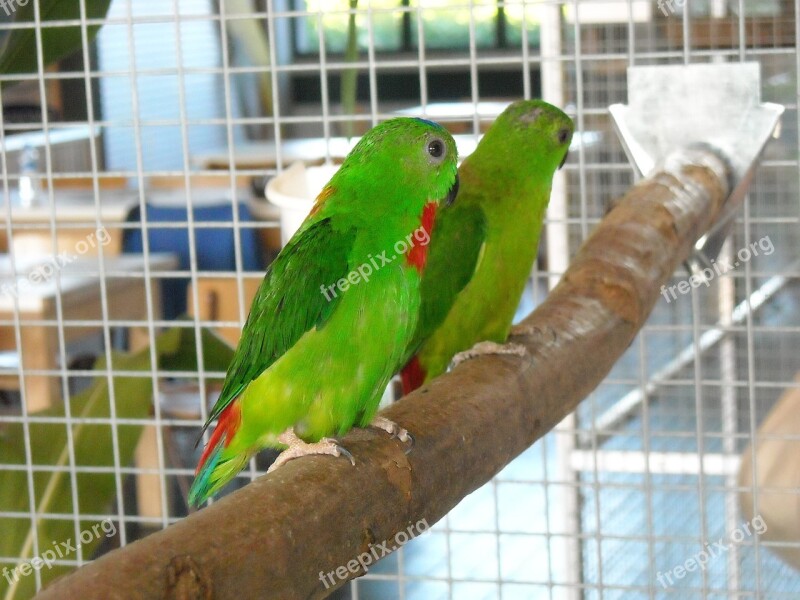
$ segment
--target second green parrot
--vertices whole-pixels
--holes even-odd
[[[354,426],[377,425],[403,439],[406,433],[384,419],[373,420],[384,388],[406,359],[418,322],[421,299],[420,287],[436,212],[454,199],[458,188],[456,145],[447,131],[437,124],[419,119],[396,118],[376,126],[359,141],[321,193],[308,217],[268,269],[255,298],[221,391],[205,425],[219,420],[199,462],[189,496],[190,503],[198,505],[231,480],[257,451],[265,447],[288,447],[273,466],[302,454],[348,454],[327,436],[341,435]]]
[[[422,304],[411,358],[401,373],[404,392],[408,393],[445,371],[455,355],[485,341],[498,344],[505,341],[536,255],[543,221],[550,196],[553,175],[566,160],[574,129],[573,121],[559,109],[541,100],[513,102],[493,123],[472,154],[465,159],[459,170],[460,188],[456,202],[437,213],[428,261],[421,285]]]

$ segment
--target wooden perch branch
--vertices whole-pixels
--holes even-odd
[[[670,167],[636,185],[620,200],[578,252],[570,268],[545,302],[516,329],[511,338],[527,348],[527,356],[490,356],[472,360],[390,407],[384,414],[413,433],[417,444],[407,456],[402,444],[377,431],[354,430],[342,442],[355,456],[356,466],[343,459],[312,457],[296,460],[163,531],[107,555],[60,580],[41,593],[41,599],[168,599],[321,598],[354,576],[351,572],[327,589],[319,575],[345,568],[373,543],[394,545],[394,535],[423,519],[431,525],[564,418],[600,382],[642,327],[665,283],[721,209],[729,189],[724,164],[712,154],[698,151],[672,159]]]

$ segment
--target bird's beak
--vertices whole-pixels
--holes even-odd
[[[566,162],[569,154],[569,152],[567,151],[564,156],[561,162],[558,167],[558,170],[560,170]]]
[[[459,178],[457,173],[456,178],[445,199],[445,205],[450,206],[455,200],[459,190]]]

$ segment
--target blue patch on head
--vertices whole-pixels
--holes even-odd
[[[441,125],[435,122],[426,119],[420,118],[417,117],[416,120],[427,125],[439,128],[441,127]]]

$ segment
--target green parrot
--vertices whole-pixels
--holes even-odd
[[[342,435],[353,427],[377,426],[407,442],[407,432],[387,420],[374,417],[383,391],[395,372],[404,364],[417,326],[421,300],[420,287],[436,212],[454,200],[458,190],[457,152],[454,140],[442,126],[422,119],[396,118],[378,125],[363,136],[319,195],[308,217],[268,269],[256,295],[218,399],[203,429],[217,419],[217,425],[201,456],[189,496],[190,504],[199,505],[230,481],[260,449],[267,447],[286,448],[270,469],[293,458],[309,454],[351,455],[326,436]]]
[[[553,176],[566,160],[574,129],[573,121],[558,108],[538,99],[512,103],[495,121],[472,153],[459,168],[460,190],[455,204],[442,209],[437,215],[427,264],[422,281],[422,305],[410,359],[401,372],[404,393],[408,393],[446,371],[452,359],[481,341],[485,352],[504,352],[498,344],[505,341],[536,255],[542,225],[550,195]]]

